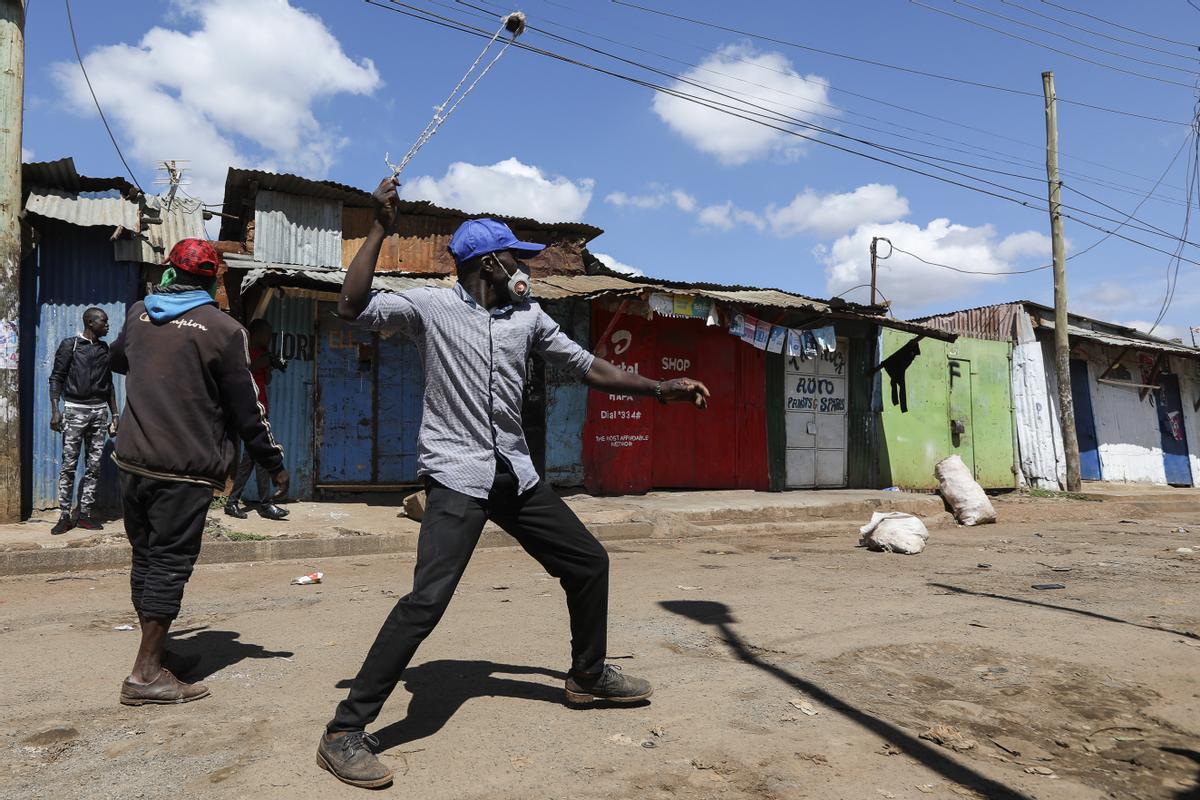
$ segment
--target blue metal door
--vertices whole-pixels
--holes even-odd
[[[1192,486],[1192,479],[1184,423],[1184,418],[1178,376],[1171,374],[1163,374],[1159,380],[1160,390],[1157,396],[1157,407],[1162,445],[1166,482],[1171,485]]]
[[[375,408],[374,333],[350,324],[332,314],[332,304],[322,303],[319,307],[317,332],[318,340],[317,375],[319,391],[318,422],[318,485],[343,484],[369,484],[374,482],[375,468],[374,438]]]
[[[376,481],[383,484],[411,483],[416,481],[417,463],[417,438],[422,412],[423,388],[423,373],[416,348],[407,337],[397,334],[389,337],[380,337],[377,345],[378,361],[378,423],[376,431],[376,444],[378,469]]]
[[[1080,454],[1080,477],[1085,480],[1101,480],[1102,476],[1093,411],[1090,395],[1089,373],[1087,361],[1072,359],[1070,363],[1070,376],[1077,438]]]

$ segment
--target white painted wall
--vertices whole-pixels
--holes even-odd
[[[1200,361],[1170,357],[1172,372],[1179,376],[1182,402],[1184,414],[1184,423],[1192,477],[1194,486],[1200,486],[1200,412]]]
[[[1034,335],[1027,314],[1019,313],[1016,320],[1017,327],[1016,338],[1012,353],[1012,387],[1019,470],[1018,477],[1022,485],[1048,489],[1060,489],[1060,475],[1065,470],[1056,453],[1062,449],[1047,388],[1043,350]],[[1055,441],[1060,444],[1056,450]]]
[[[1109,367],[1119,350],[1089,343],[1075,346],[1074,353],[1086,353],[1089,367],[1089,378],[1103,478],[1108,481],[1165,483],[1166,478],[1164,469],[1155,392],[1149,392],[1141,400],[1138,388],[1099,383],[1095,380]],[[1121,361],[1135,382],[1141,382],[1141,371],[1135,355],[1131,353]]]

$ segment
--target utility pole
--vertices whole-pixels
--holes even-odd
[[[871,261],[870,272],[870,298],[871,305],[876,305],[877,283],[877,267],[878,255],[877,248],[878,242],[883,241],[888,243],[889,247],[889,251],[888,255],[883,257],[885,260],[891,256],[891,241],[885,237],[880,237],[876,236],[871,238],[870,249],[870,257]]]
[[[1075,423],[1070,372],[1070,350],[1068,330],[1068,309],[1063,226],[1060,208],[1061,183],[1058,166],[1058,139],[1054,77],[1052,71],[1042,72],[1044,92],[1047,136],[1046,155],[1053,262],[1054,290],[1056,371],[1058,388],[1060,425],[1064,448],[1067,491],[1076,492],[1080,490],[1080,458]]]
[[[24,64],[24,33],[26,0],[0,0],[0,522],[19,521],[21,512],[21,454],[19,376],[18,362],[21,238],[20,222]]]

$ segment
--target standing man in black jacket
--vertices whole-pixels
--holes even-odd
[[[290,478],[283,466],[283,452],[273,438],[251,376],[247,332],[236,320],[219,310],[214,299],[219,255],[207,241],[186,238],[172,248],[159,290],[131,307],[121,334],[112,349],[112,371],[128,375],[126,403],[113,458],[120,470],[126,532],[132,547],[131,594],[141,625],[141,642],[132,671],[121,687],[120,702],[127,705],[185,703],[209,695],[205,685],[183,683],[162,665],[167,633],[179,612],[184,589],[199,553],[206,519],[214,490],[222,488],[235,454],[234,435],[240,438],[253,458],[271,474],[278,496],[286,494]]]
[[[109,320],[104,311],[93,307],[83,313],[83,332],[62,340],[57,349],[49,382],[51,409],[50,428],[63,434],[62,462],[58,488],[60,518],[50,532],[56,535],[66,533],[77,525],[86,530],[101,530],[102,526],[93,516],[102,455],[108,434],[115,435],[117,428],[116,400],[111,377],[109,346],[102,340],[109,333]],[[86,470],[79,487],[79,506],[77,520],[72,519],[77,464],[82,451]],[[62,414],[59,409],[60,398],[65,406]]]

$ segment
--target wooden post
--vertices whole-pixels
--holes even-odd
[[[0,522],[19,522],[21,510],[21,477],[20,395],[18,361],[21,243],[20,213],[21,209],[22,118],[23,110],[25,0],[0,0]]]
[[[876,303],[877,265],[877,249],[878,237],[873,237],[870,244],[870,303],[873,307]]]
[[[1054,288],[1056,370],[1058,387],[1060,425],[1064,448],[1067,491],[1076,492],[1080,490],[1080,458],[1075,424],[1070,371],[1070,352],[1068,322],[1068,307],[1063,226],[1060,208],[1061,183],[1058,166],[1058,140],[1055,91],[1053,72],[1042,72],[1044,92],[1047,136],[1046,155],[1052,245]]]

